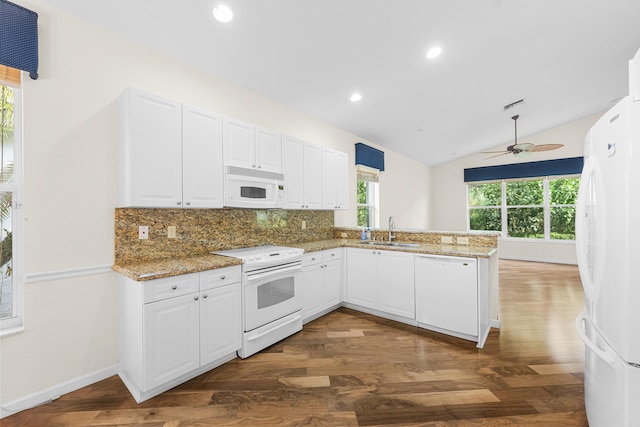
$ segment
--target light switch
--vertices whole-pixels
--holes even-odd
[[[167,231],[168,229],[168,238],[176,238],[176,226],[168,226]]]

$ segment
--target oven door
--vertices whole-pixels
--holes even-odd
[[[298,276],[301,270],[301,263],[284,267],[280,266],[271,267],[252,272],[246,272],[243,276],[244,308],[244,331],[247,332],[302,309],[301,287]]]

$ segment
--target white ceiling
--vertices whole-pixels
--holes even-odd
[[[640,47],[640,0],[219,0],[170,1],[166,0],[44,0],[50,4],[112,30],[149,47],[227,79],[302,112],[431,166],[513,141],[513,114],[520,114],[518,129],[519,142],[532,134],[609,108],[613,101],[628,94],[627,62]],[[235,19],[226,25],[213,20],[211,10],[220,1],[233,9]],[[433,45],[442,45],[443,53],[436,60],[426,60],[426,51]],[[503,106],[524,97],[527,102],[516,110],[503,112]],[[352,104],[348,97],[355,91],[362,93],[362,101]]]

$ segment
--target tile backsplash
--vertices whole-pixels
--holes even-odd
[[[269,244],[284,245],[328,239],[332,239],[334,234],[334,211],[289,210],[221,209],[174,209],[118,208],[115,211],[115,260],[116,264],[137,261],[202,254],[212,251]],[[142,240],[138,238],[138,226],[149,226],[148,239]],[[168,238],[168,226],[176,226],[176,238]]]

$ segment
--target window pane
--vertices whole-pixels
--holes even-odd
[[[1,192],[0,195],[0,287],[0,318],[13,317],[13,292],[12,269],[12,222],[11,218],[12,200],[12,192]]]
[[[367,181],[362,180],[358,180],[357,183],[357,199],[356,203],[359,204],[367,204]]]
[[[506,191],[507,205],[512,206],[521,205],[519,206],[534,205],[542,205],[544,200],[543,195],[543,180],[533,180],[531,181],[526,181],[508,182],[506,185]]]
[[[484,208],[482,209],[470,209],[470,230],[500,231],[501,231],[501,208]]]
[[[469,206],[497,206],[501,205],[501,198],[502,194],[501,183],[490,183],[486,184],[469,184]]]
[[[575,207],[552,207],[550,210],[550,235],[551,239],[566,240],[575,240]]]
[[[509,208],[507,211],[507,217],[508,237],[534,238],[544,238],[544,208]]]
[[[571,205],[576,204],[579,185],[579,178],[575,178],[559,179],[549,180],[550,200],[550,205]]]
[[[370,225],[369,220],[370,216],[369,214],[370,208],[365,206],[358,206],[357,209],[357,225],[360,227],[369,227]]]

